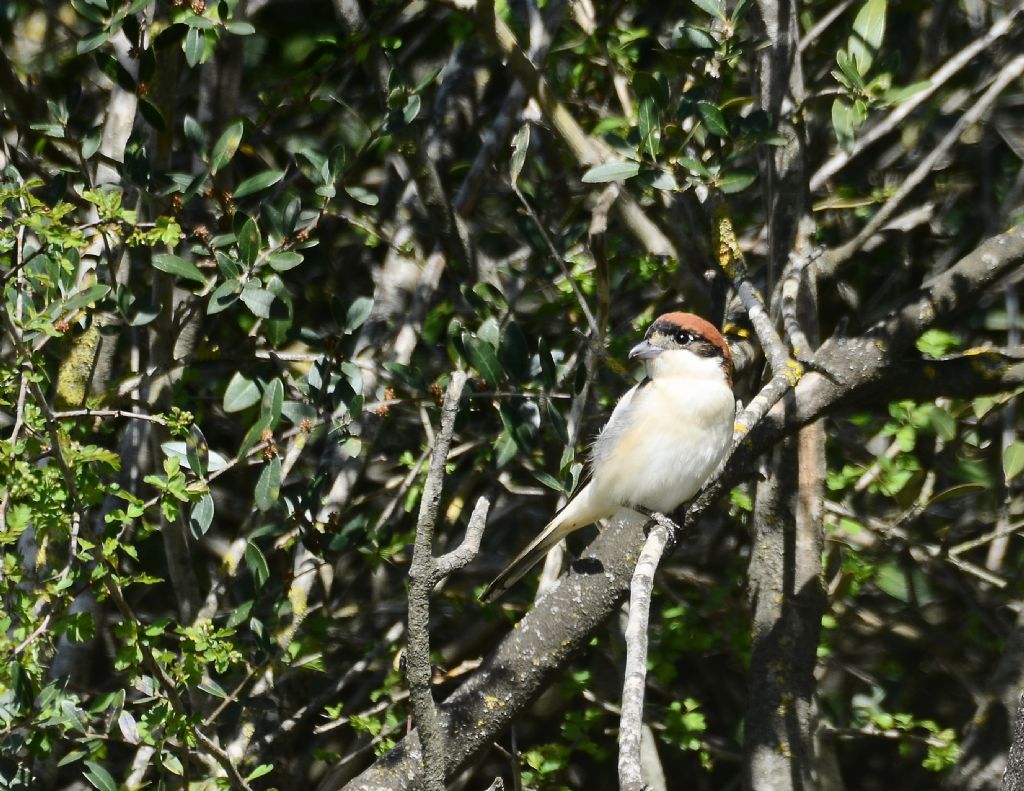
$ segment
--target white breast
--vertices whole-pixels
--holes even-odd
[[[629,391],[619,403],[595,444],[593,456],[593,485],[603,498],[617,505],[639,505],[660,512],[668,512],[694,496],[722,460],[730,445],[734,420],[735,400],[723,374],[714,361],[697,357],[688,352],[679,351],[660,355],[664,357],[684,356],[689,359],[666,360],[653,379]]]

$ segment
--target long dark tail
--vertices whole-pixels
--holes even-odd
[[[592,492],[589,485],[566,505],[520,553],[487,587],[480,596],[481,601],[489,603],[495,601],[517,582],[545,557],[549,550],[571,532],[593,522],[602,517],[604,513],[595,513],[591,501]]]

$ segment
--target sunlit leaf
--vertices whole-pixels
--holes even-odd
[[[584,174],[581,180],[585,183],[601,183],[627,179],[637,175],[640,169],[640,162],[620,161],[606,163],[593,167]]]
[[[152,256],[153,265],[156,269],[175,276],[205,284],[207,279],[193,263],[173,254],[163,253]]]

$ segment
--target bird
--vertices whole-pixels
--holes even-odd
[[[732,353],[720,332],[708,321],[692,313],[676,311],[662,314],[650,325],[642,341],[632,348],[628,358],[643,361],[646,376],[622,396],[591,447],[589,479],[526,547],[481,593],[480,600],[492,603],[516,583],[561,540],[571,532],[612,515],[621,508],[637,508],[666,514],[694,496],[719,466],[731,444],[735,415],[735,400],[732,388]]]

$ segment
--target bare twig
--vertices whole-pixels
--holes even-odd
[[[644,703],[646,680],[649,614],[654,576],[666,547],[678,531],[678,526],[662,514],[652,514],[655,524],[650,530],[639,556],[630,585],[629,613],[625,633],[626,653],[618,743],[619,749],[618,763],[619,787],[622,791],[639,791],[644,788],[641,755]]]

